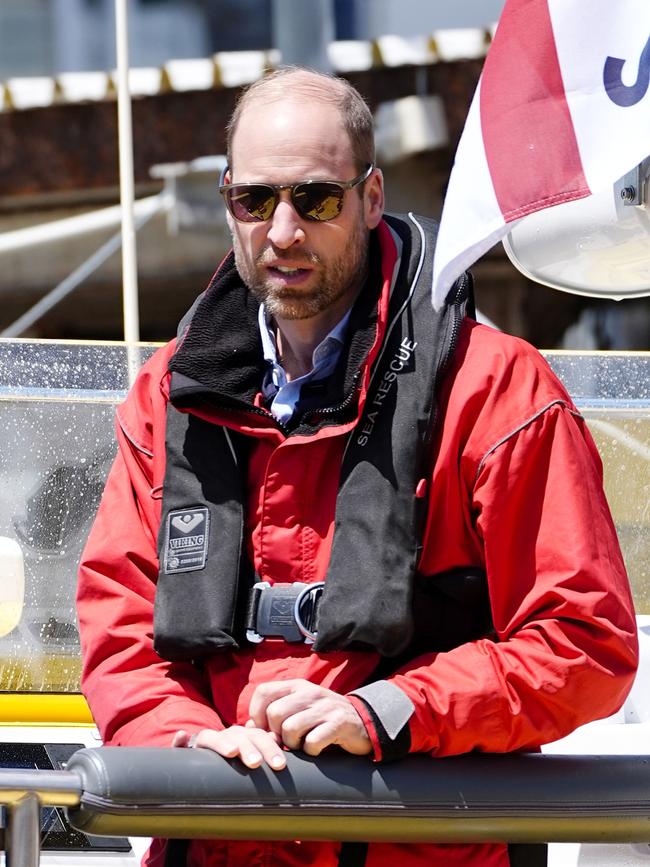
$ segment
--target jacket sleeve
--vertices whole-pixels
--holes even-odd
[[[618,542],[602,486],[602,465],[585,423],[559,388],[547,403],[518,425],[505,422],[490,448],[473,449],[482,425],[493,430],[505,397],[492,387],[493,400],[481,396],[481,408],[464,427],[460,419],[455,465],[449,461],[442,471],[446,481],[438,488],[432,545],[453,547],[453,540],[440,529],[454,505],[453,489],[463,488],[465,535],[471,538],[487,573],[494,631],[489,637],[462,645],[449,652],[419,656],[372,690],[354,690],[367,706],[364,719],[374,734],[375,758],[395,758],[409,751],[445,756],[476,750],[498,752],[533,749],[564,736],[581,724],[612,714],[621,706],[632,684],[637,663],[638,648],[633,605]],[[456,474],[460,482],[448,482]]]
[[[499,752],[534,748],[564,736],[581,724],[611,714],[621,706],[634,678],[638,651],[635,620],[626,574],[598,472],[599,459],[582,422],[561,404],[553,406],[486,456],[479,469],[473,493],[477,529],[484,546],[495,638],[465,644],[449,652],[416,661],[391,679],[415,705],[410,722],[410,749],[444,756],[476,750]]]
[[[105,743],[116,745],[169,746],[174,733],[182,728],[192,733],[204,728],[224,728],[210,703],[208,685],[201,672],[191,664],[163,661],[153,650],[153,611],[158,565],[156,542],[159,507],[154,451],[164,436],[164,399],[160,393],[156,365],[161,363],[155,357],[152,365],[145,367],[118,416],[122,420],[117,426],[118,453],[108,479],[99,509],[84,551],[80,567],[77,602],[83,661],[82,689]]]

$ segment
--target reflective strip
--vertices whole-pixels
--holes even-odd
[[[481,472],[487,460],[494,451],[541,416],[552,407],[556,405],[561,405],[577,418],[583,419],[581,415],[562,399],[556,399],[545,406],[533,415],[524,421],[504,436],[488,449],[481,459],[476,472],[474,483],[476,485]]]
[[[350,695],[355,695],[364,700],[375,713],[383,726],[387,735],[391,740],[395,740],[409,720],[415,709],[413,702],[406,694],[395,685],[388,681],[382,680],[367,685],[351,691]]]
[[[119,407],[116,411],[116,417],[122,431],[131,444],[139,451],[152,458],[154,457],[153,452],[143,446],[129,431],[120,416]]]

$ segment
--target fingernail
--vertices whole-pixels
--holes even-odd
[[[261,754],[254,752],[250,752],[247,756],[247,761],[252,764],[260,763],[262,759]]]
[[[275,768],[281,768],[285,766],[285,761],[283,757],[279,756],[274,756],[271,760],[271,766]]]

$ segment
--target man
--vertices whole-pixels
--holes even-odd
[[[636,632],[628,585],[602,489],[599,459],[584,422],[539,355],[522,342],[478,325],[465,316],[467,277],[454,287],[446,310],[434,315],[429,298],[434,226],[423,218],[385,218],[382,176],[374,164],[372,119],[360,96],[343,81],[295,68],[276,73],[248,89],[229,124],[228,170],[222,183],[235,248],[179,329],[179,338],[148,361],[118,415],[119,450],[82,563],[78,599],[84,661],[83,688],[106,744],[200,746],[255,767],[284,768],[286,748],[316,755],[330,746],[380,762],[416,751],[442,757],[477,750],[497,752],[534,749],[620,707],[636,671]],[[337,843],[191,842],[186,857],[189,865],[334,865],[348,863],[349,849]],[[370,844],[363,864],[506,866],[510,862],[504,845],[400,846]],[[156,841],[146,863],[165,864],[164,843]]]

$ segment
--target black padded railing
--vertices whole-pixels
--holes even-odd
[[[415,755],[393,764],[376,765],[365,759],[333,754],[314,759],[294,754],[287,755],[287,769],[279,773],[262,768],[250,771],[207,750],[116,748],[82,749],[73,755],[65,772],[0,770],[0,802],[9,807],[10,867],[36,867],[38,826],[33,803],[66,807],[70,824],[84,833],[109,836],[161,836],[171,838],[281,839],[417,842],[650,842],[650,756],[475,755],[437,760]],[[29,843],[23,851],[19,836]]]

